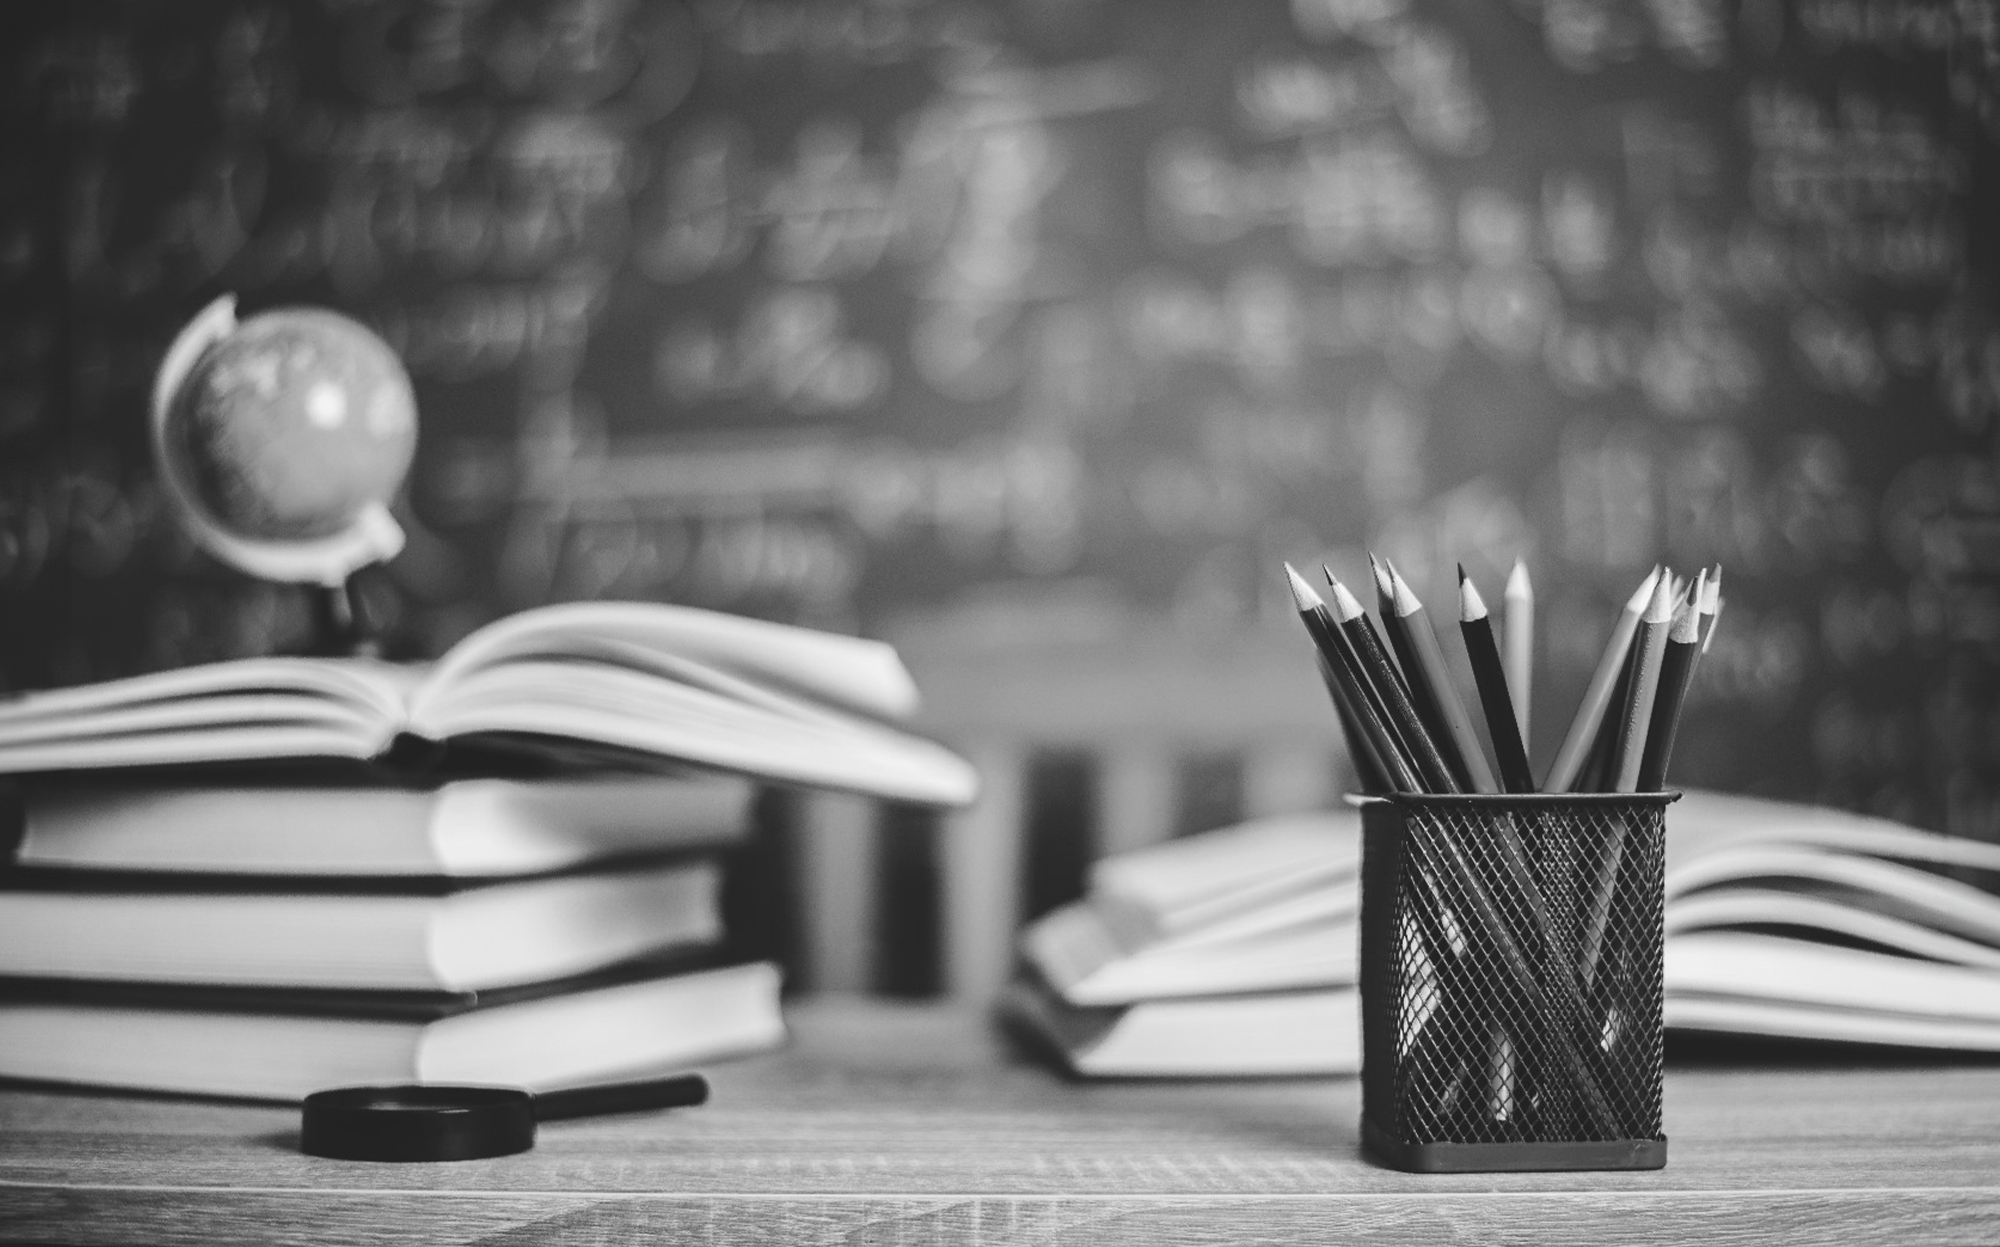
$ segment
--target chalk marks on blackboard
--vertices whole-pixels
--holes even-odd
[[[1386,133],[1303,145],[1295,151],[1262,152],[1235,158],[1202,131],[1181,131],[1156,141],[1149,159],[1148,221],[1156,237],[1166,245],[1222,246],[1263,230],[1277,230],[1302,260],[1324,266],[1383,259],[1422,260],[1436,255],[1450,241],[1451,209],[1423,162],[1407,144]]]
[[[853,336],[836,294],[823,286],[790,286],[757,295],[735,327],[717,326],[711,318],[689,316],[667,327],[655,354],[655,377],[661,389],[684,407],[710,407],[721,401],[747,402],[758,411],[774,408],[800,416],[851,413],[871,406],[887,388],[891,366],[885,353],[873,343]]]
[[[340,24],[340,65],[344,83],[372,104],[395,105],[475,90],[492,97],[530,101],[620,117],[629,124],[648,124],[666,115],[686,97],[700,65],[700,46],[694,16],[682,5],[666,0],[641,5],[544,3],[539,0],[504,0],[496,4],[468,4],[452,0],[420,0],[409,5],[352,5]]]
[[[1281,54],[1253,58],[1237,72],[1236,103],[1243,129],[1252,136],[1268,139],[1351,131],[1398,120],[1421,148],[1448,156],[1468,156],[1482,151],[1491,140],[1492,124],[1489,110],[1473,79],[1469,56],[1463,44],[1435,27],[1401,23],[1384,29],[1380,46],[1340,60]]]

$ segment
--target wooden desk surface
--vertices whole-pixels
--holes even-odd
[[[1379,1169],[1358,1157],[1356,1082],[1076,1085],[1015,1059],[976,1018],[925,1008],[824,1001],[793,1010],[796,1043],[781,1055],[713,1067],[714,1100],[702,1109],[548,1124],[535,1151],[506,1159],[431,1165],[356,1164],[305,1157],[296,1150],[296,1111],[270,1107],[11,1090],[0,1094],[0,1240],[14,1242],[202,1244],[368,1242],[730,1243],[928,1242],[1141,1244],[1248,1241],[1321,1244],[1358,1234],[1382,1243],[2000,1242],[2000,1068],[1674,1070],[1666,1086],[1670,1165],[1660,1173],[1420,1177]]]

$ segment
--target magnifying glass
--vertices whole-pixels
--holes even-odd
[[[600,1085],[541,1095],[511,1087],[460,1085],[355,1086],[317,1091],[304,1098],[300,1148],[307,1154],[338,1159],[400,1162],[461,1160],[501,1156],[525,1151],[533,1147],[537,1122],[561,1118],[698,1105],[708,1099],[708,1083],[700,1073],[666,1078]]]

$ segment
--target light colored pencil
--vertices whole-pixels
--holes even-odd
[[[1720,593],[1722,576],[1722,567],[1718,562],[1705,587],[1705,597],[1699,608],[1702,614],[1706,616],[1706,623],[1702,638],[1702,653],[1706,654],[1710,645],[1723,603]]]
[[[1504,590],[1502,643],[1504,647],[1504,667],[1519,734],[1525,747],[1531,739],[1531,688],[1534,646],[1535,601],[1530,577],[1524,562],[1517,558],[1506,582]]]
[[[1705,569],[1698,577],[1695,596],[1676,608],[1662,661],[1659,685],[1647,731],[1637,785],[1640,791],[1657,791],[1663,789],[1683,706],[1699,657],[1699,613],[1697,605],[1707,574]]]
[[[1619,708],[1622,716],[1615,755],[1611,791],[1624,793],[1635,792],[1642,764],[1645,741],[1658,691],[1662,662],[1674,613],[1674,600],[1666,583],[1657,587],[1633,642],[1636,657],[1631,684],[1625,705]]]
[[[1588,757],[1624,665],[1625,657],[1643,615],[1661,578],[1662,570],[1656,567],[1630,598],[1614,624],[1612,632],[1541,790],[1557,794],[1570,791]]]

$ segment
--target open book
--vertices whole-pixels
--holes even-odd
[[[1664,1015],[1669,1029],[1942,1049],[2000,1051],[2000,898],[1978,885],[2000,880],[2000,846],[1941,836],[1868,816],[1697,791],[1668,810]],[[1007,1001],[1009,1015],[1085,1074],[1267,1074],[1288,1058],[1291,1073],[1330,1073],[1331,1053],[1358,1069],[1356,966],[1359,817],[1341,812],[1260,821],[1135,852],[1097,864],[1087,898],[1043,917],[1022,933],[1021,952],[1033,975]],[[1311,1061],[1290,1058],[1307,1040],[1260,1034],[1254,1043],[1228,1037],[1273,1020],[1272,1003],[1289,995],[1315,1016],[1342,1009],[1342,1034],[1324,1040]]]
[[[958,756],[897,726],[917,707],[914,684],[891,646],[691,608],[655,604],[593,602],[552,606],[519,613],[473,632],[432,665],[402,666],[361,659],[259,658],[200,666],[0,700],[0,773],[317,758],[373,759],[410,754],[411,741],[564,754],[578,751],[670,759],[787,781],[940,804],[969,802],[977,787],[973,770]]]

